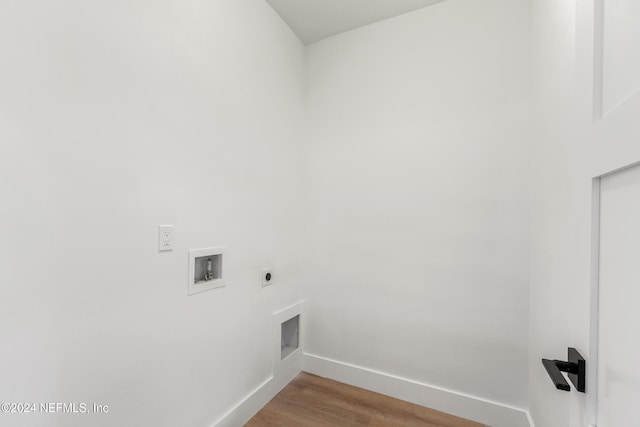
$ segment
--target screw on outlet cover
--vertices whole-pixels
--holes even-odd
[[[272,275],[269,271],[267,274],[266,272],[265,278],[268,283],[271,280],[272,276]]]

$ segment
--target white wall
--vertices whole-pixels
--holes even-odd
[[[93,402],[110,405],[110,416],[3,415],[0,424],[35,425],[210,425],[271,374],[271,312],[298,300],[303,220],[306,214],[306,295],[310,301],[307,352],[521,407],[529,405],[537,427],[582,427],[586,420],[586,396],[554,391],[539,358],[563,358],[568,344],[589,355],[589,253],[591,176],[640,159],[634,132],[611,132],[605,143],[595,143],[591,115],[593,17],[586,2],[547,0],[512,0],[453,0],[310,45],[307,60],[307,148],[301,142],[305,84],[304,48],[268,6],[261,0],[84,2],[27,0],[0,2],[0,336],[0,390],[4,401]],[[227,244],[227,288],[187,298],[187,249]],[[176,251],[157,253],[157,224],[176,224]],[[258,271],[267,265],[276,267],[277,287],[259,289]],[[528,79],[533,68],[535,131],[529,146]],[[637,123],[638,97],[629,109],[612,111],[609,120]],[[529,60],[529,31],[533,33],[533,65]],[[525,367],[529,313],[529,370]],[[531,181],[527,183],[529,156],[533,159]]]
[[[576,393],[567,393],[555,389],[541,363],[541,358],[566,360],[567,346],[575,347],[588,358],[588,308],[589,272],[590,180],[579,183],[585,166],[582,154],[588,146],[588,141],[579,141],[576,133],[574,103],[576,88],[576,8],[574,0],[558,1],[533,1],[533,44],[535,111],[536,116],[535,139],[532,152],[531,219],[531,273],[530,386],[530,410],[537,427],[552,427],[583,426],[587,424],[571,424],[571,413],[579,412]]]
[[[530,33],[529,1],[521,0],[451,0],[437,5],[321,41],[308,47],[307,122],[309,143],[309,213],[305,289],[309,312],[305,350],[310,353],[523,408],[527,406],[528,254],[528,173]]]
[[[301,149],[299,129],[303,107],[304,53],[302,45],[264,0],[173,1],[114,0],[110,2],[13,0],[0,2],[0,337],[1,400],[21,402],[93,402],[110,405],[109,416],[0,415],[0,425],[207,426],[271,374],[271,312],[298,300],[298,252],[301,226]],[[228,288],[187,297],[187,249],[227,244],[225,271]],[[176,224],[176,249],[171,253],[157,253],[157,224]],[[275,266],[278,287],[260,288],[260,268]]]

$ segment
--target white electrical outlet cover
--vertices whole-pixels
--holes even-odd
[[[262,287],[264,287],[269,286],[274,284],[275,280],[272,267],[268,268],[266,268],[262,270],[262,274],[261,281]]]
[[[159,231],[158,250],[162,252],[165,251],[171,251],[174,249],[173,245],[174,225],[159,225]]]

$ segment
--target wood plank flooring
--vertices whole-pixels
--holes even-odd
[[[303,372],[290,383],[244,426],[247,427],[485,427],[481,424],[466,420],[376,393]]]

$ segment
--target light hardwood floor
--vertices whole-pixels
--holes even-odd
[[[485,427],[481,424],[466,420],[376,393],[302,372],[245,425],[245,427],[406,427]]]

